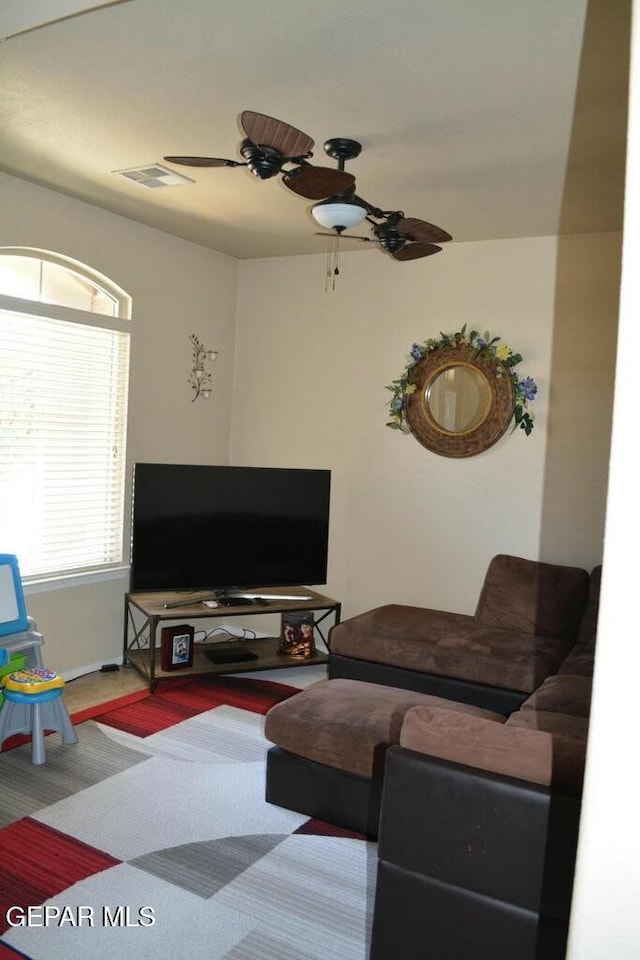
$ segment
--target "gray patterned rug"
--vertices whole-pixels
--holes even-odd
[[[201,693],[166,699],[177,719],[146,735],[133,732],[141,720],[100,718],[79,725],[79,744],[65,748],[55,735],[47,739],[47,765],[32,767],[28,744],[0,754],[0,893],[0,960],[14,955],[13,948],[34,960],[108,960],[121,955],[141,960],[366,960],[375,874],[375,845],[264,802],[265,755],[269,745],[263,737],[263,713],[241,707],[237,680],[232,699],[209,708]],[[251,680],[254,694],[261,681]]]

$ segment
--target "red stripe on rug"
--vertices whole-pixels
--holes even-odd
[[[10,906],[27,907],[31,905],[38,905],[81,880],[114,866],[118,865],[121,861],[76,839],[26,816],[0,830],[0,934],[9,928],[5,913]]]
[[[151,695],[148,689],[137,691],[106,702],[76,711],[71,715],[71,719],[74,724],[79,724],[102,714],[139,701],[145,699]]]
[[[214,706],[224,704],[264,715],[274,705],[300,692],[298,688],[270,681],[225,676],[214,678],[203,678],[178,689],[168,689],[161,694],[170,702],[183,704],[198,712],[204,712]]]
[[[97,722],[142,738],[146,737],[176,724],[195,715],[196,711],[185,710],[166,702],[160,694],[155,696],[110,712],[98,715],[93,719]]]
[[[14,949],[8,945],[0,942],[0,960],[16,960],[16,958],[24,958],[24,960],[30,960],[30,958],[25,954]]]
[[[329,823],[321,820],[311,819],[304,823],[294,831],[294,834],[299,834],[325,836],[365,840],[369,839],[366,834],[355,832]]]
[[[230,705],[264,715],[274,705],[299,692],[297,688],[271,681],[232,677],[183,678],[178,681],[164,681],[160,692],[152,694],[147,688],[73,713],[71,719],[75,726],[91,719],[140,737],[146,737],[222,704]],[[28,743],[31,739],[29,735],[15,734],[0,745],[0,752]]]
[[[8,751],[31,741],[31,735],[15,734],[5,740],[0,747],[0,752]]]
[[[74,712],[70,717],[73,724],[77,725],[94,718],[108,711],[114,710],[146,698],[150,696],[150,691],[146,689],[122,696],[113,700]],[[31,735],[14,734],[0,745],[0,752],[12,749],[31,741]],[[53,731],[44,731],[48,735]]]
[[[172,687],[167,683],[152,695],[138,701],[94,716],[95,721],[142,738],[146,737],[220,705],[229,705],[263,715],[274,705],[298,693],[299,689],[275,682],[232,677],[196,678],[191,682]]]

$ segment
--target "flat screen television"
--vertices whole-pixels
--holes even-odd
[[[149,463],[134,464],[130,587],[131,591],[204,590],[222,594],[244,588],[326,584],[330,493],[330,470]]]

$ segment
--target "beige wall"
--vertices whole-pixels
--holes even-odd
[[[636,346],[640,308],[640,110],[640,6],[636,0],[633,4],[630,113],[628,129],[623,262],[615,386],[615,401],[605,533],[605,550],[598,631],[598,653],[594,672],[588,748],[567,960],[602,960],[634,958],[640,955],[640,890],[637,776],[638,680],[640,669],[637,617],[638,566],[637,551],[640,528],[636,435],[637,419],[638,368]]]
[[[0,245],[23,245],[53,250],[89,264],[122,286],[133,298],[129,415],[128,460],[228,463],[237,279],[236,260],[15,178],[0,174]],[[124,575],[114,580],[45,592],[28,592],[28,608],[45,634],[48,661],[58,670],[68,672],[115,659],[122,651],[123,598],[128,578]],[[191,332],[220,353],[215,365],[215,395],[211,400],[193,402],[187,379],[191,365],[191,348],[187,338]]]
[[[328,593],[343,601],[346,616],[384,602],[406,602],[472,613],[488,560],[497,552],[593,567],[601,558],[619,270],[620,237],[610,234],[562,239],[542,238],[449,245],[437,258],[398,264],[376,251],[344,254],[336,292],[324,293],[324,255],[241,263],[231,450],[232,463],[326,467],[333,471],[331,534]],[[411,343],[464,325],[499,335],[525,358],[519,370],[537,379],[536,425],[532,435],[508,434],[484,455],[456,461],[434,455],[410,438],[385,428],[388,383],[401,373]]]
[[[562,559],[599,560],[603,510],[606,497],[617,333],[621,249],[617,237],[610,243],[610,236],[597,238],[582,236],[559,240],[555,290],[553,342],[550,393],[551,416],[549,426],[545,467],[543,509],[540,540],[543,552],[549,548]]]
[[[471,613],[489,558],[498,551],[591,567],[600,560],[607,467],[620,238],[613,234],[562,239],[542,238],[449,245],[437,258],[398,264],[376,251],[344,254],[336,292],[324,293],[324,255],[238,262],[224,256],[11,177],[0,175],[1,244],[41,246],[87,262],[123,286],[133,297],[129,459],[323,467],[333,470],[329,581],[325,590],[343,601],[345,616],[388,601],[418,603]],[[535,377],[540,387],[534,434],[507,435],[488,452],[465,461],[438,457],[385,426],[389,381],[401,373],[411,342],[466,325],[493,331],[525,356],[521,371]],[[125,575],[115,580],[29,594],[29,608],[46,635],[48,660],[67,673],[117,658],[121,651]],[[220,350],[214,400],[192,404],[186,380],[190,365],[189,332]]]

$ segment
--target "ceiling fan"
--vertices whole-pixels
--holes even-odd
[[[287,123],[256,112],[247,110],[241,113],[240,122],[246,137],[239,146],[244,162],[229,159],[185,156],[164,156],[166,162],[195,167],[248,167],[252,174],[261,179],[269,179],[281,173],[283,184],[295,193],[308,199],[319,200],[344,192],[355,183],[355,176],[342,170],[329,167],[316,167],[309,163],[314,142],[309,136]],[[288,169],[283,169],[288,165],[294,165]]]
[[[441,248],[438,244],[452,240],[451,235],[441,228],[418,218],[408,217],[401,211],[384,211],[355,195],[355,186],[351,185],[339,196],[335,196],[316,204],[311,211],[315,219],[334,233],[317,235],[373,242],[396,260],[405,261],[421,258],[440,252]],[[361,151],[361,143],[347,138],[334,138],[324,142],[325,153],[338,160],[338,169],[344,171],[345,161],[359,155]],[[357,226],[365,220],[372,225],[372,236],[353,235],[344,233],[346,229]]]
[[[281,174],[284,185],[299,196],[318,201],[310,210],[315,220],[333,233],[318,235],[371,242],[398,261],[406,261],[425,257],[441,251],[439,244],[453,239],[446,231],[423,220],[406,216],[402,211],[384,211],[355,195],[355,176],[345,170],[345,162],[359,155],[362,147],[357,141],[343,137],[328,139],[323,146],[328,156],[337,161],[337,168],[316,166],[309,163],[314,142],[309,136],[289,124],[266,115],[247,110],[240,115],[240,124],[246,136],[239,148],[245,162],[230,159],[187,156],[164,156],[166,162],[195,167],[246,167],[259,179],[269,179]],[[372,236],[356,236],[343,233],[347,229],[360,225],[365,220],[372,225]]]

